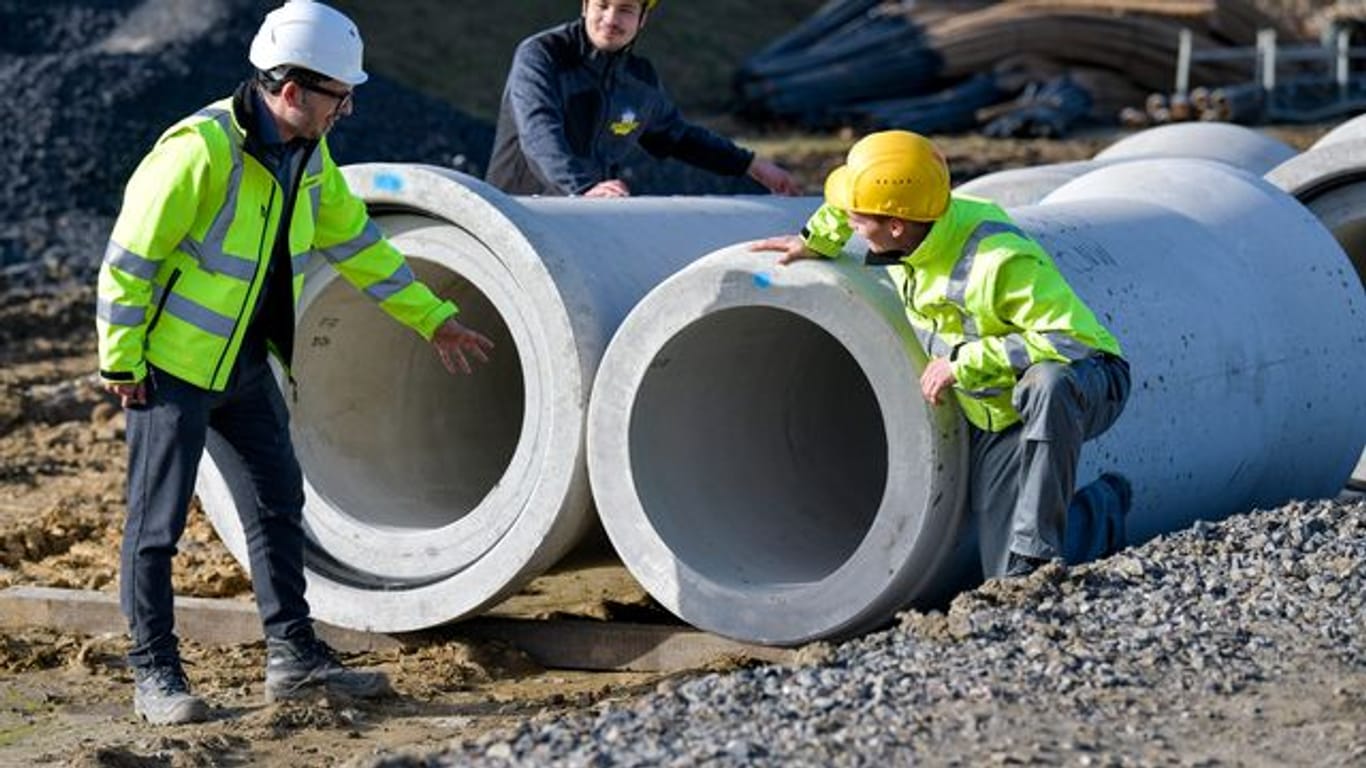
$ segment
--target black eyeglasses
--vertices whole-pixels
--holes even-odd
[[[298,85],[306,90],[325,95],[337,100],[336,110],[340,110],[353,101],[354,91],[335,91],[301,79],[294,80]]]

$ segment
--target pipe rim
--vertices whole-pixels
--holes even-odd
[[[955,405],[932,410],[918,398],[907,398],[899,382],[916,379],[924,358],[899,307],[848,300],[873,278],[856,272],[862,266],[805,264],[774,268],[771,258],[751,254],[739,246],[709,255],[651,292],[623,323],[602,361],[589,411],[589,469],[603,525],[629,570],[662,605],[692,624],[720,634],[760,642],[789,644],[854,632],[912,599],[933,568],[909,575],[904,569],[913,552],[931,550],[940,561],[952,547],[931,529],[928,499],[895,508],[885,487],[874,518],[853,553],[823,578],[804,585],[780,584],[739,589],[716,580],[673,557],[673,551],[654,528],[638,494],[629,441],[633,403],[627,403],[659,351],[687,327],[725,310],[757,307],[793,312],[818,326],[844,347],[867,379],[883,417],[887,456],[887,488],[910,489],[913,468],[924,468],[940,480],[922,487],[957,488],[944,478],[966,469],[966,452],[941,456],[939,443],[928,438],[933,429],[962,436],[962,422]],[[796,288],[836,293],[844,300],[820,301],[799,296]],[[960,498],[942,502],[951,509],[955,534],[964,514]],[[886,358],[888,348],[904,350],[894,361]],[[896,298],[884,286],[875,295]],[[870,580],[878,585],[870,595]],[[898,320],[905,332],[897,335]]]
[[[428,217],[400,216],[391,211],[374,219],[396,244],[409,247],[425,240],[424,251],[405,250],[416,272],[441,270],[465,279],[481,300],[486,301],[512,342],[495,350],[493,365],[500,365],[499,356],[514,355],[523,391],[518,437],[497,478],[486,482],[479,501],[462,509],[442,526],[386,526],[383,511],[366,509],[353,502],[354,492],[325,487],[338,483],[331,469],[319,466],[341,451],[335,444],[363,442],[367,437],[338,436],[316,416],[306,417],[312,405],[306,391],[295,405],[294,444],[305,472],[306,514],[312,546],[330,562],[337,578],[361,584],[418,585],[448,576],[469,567],[511,529],[517,520],[499,512],[524,502],[514,494],[532,471],[532,441],[527,438],[538,429],[535,420],[544,397],[537,379],[527,376],[525,350],[536,348],[527,331],[534,323],[513,298],[512,276],[499,269],[493,254],[467,232],[465,245],[482,249],[471,258],[434,237],[437,232],[448,237],[460,228]],[[298,309],[300,336],[305,338],[317,324],[316,315],[328,309],[325,298],[335,290],[345,300],[361,301],[339,275],[318,265],[308,276]],[[310,384],[329,389],[336,376],[327,376],[328,361],[314,362],[312,350],[304,349],[296,362],[301,391]],[[426,347],[424,342],[410,340],[408,330],[389,326],[386,317],[383,328],[413,347]],[[477,397],[486,386],[481,379],[456,379],[450,385],[472,389]],[[396,478],[380,478],[397,496],[405,491]],[[430,377],[450,376],[432,357]],[[427,503],[440,509],[442,499],[436,498]],[[374,473],[369,473],[367,488],[375,484]],[[452,407],[468,407],[469,402],[457,401]],[[307,375],[314,365],[325,369]],[[348,344],[349,335],[342,334],[342,345]],[[367,435],[383,428],[376,423]],[[472,302],[460,301],[467,312]],[[376,551],[385,554],[381,561],[374,557]],[[300,421],[310,424],[306,435]],[[428,285],[436,282],[419,274]],[[475,374],[492,375],[486,369]],[[425,356],[426,348],[414,353]]]
[[[383,589],[343,568],[310,541],[305,573],[310,604],[315,618],[340,626],[371,631],[403,632],[429,628],[478,611],[519,590],[529,580],[561,557],[587,528],[589,507],[582,417],[550,413],[531,448],[534,459],[544,457],[540,478],[523,503],[510,512],[515,521],[478,562],[437,581],[380,580]],[[522,204],[476,179],[439,167],[387,164],[363,164],[341,168],[349,187],[377,211],[401,210],[468,226],[482,243],[495,252],[526,298],[525,304],[536,321],[523,357],[523,375],[549,382],[539,388],[549,394],[549,410],[583,410],[587,401],[584,363],[577,358],[573,325],[555,280],[525,233],[535,231]],[[201,496],[227,501],[203,506],[239,563],[248,563],[230,482],[209,457],[200,467]]]

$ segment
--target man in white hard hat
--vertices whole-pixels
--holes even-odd
[[[623,163],[637,146],[657,158],[673,158],[723,176],[749,176],[775,194],[798,194],[800,186],[786,170],[708,129],[685,121],[663,88],[650,61],[634,52],[634,43],[660,0],[582,0],[580,18],[530,36],[519,44],[507,78],[487,178],[490,183],[511,194],[574,195],[616,198],[632,194],[621,173]]]
[[[181,665],[174,627],[171,564],[182,531],[206,434],[211,429],[236,451],[254,485],[255,505],[240,510],[255,593],[267,643],[265,696],[272,701],[320,691],[354,697],[377,696],[389,689],[382,673],[347,670],[315,635],[305,594],[302,474],[290,441],[287,407],[266,360],[273,354],[288,377],[293,343],[294,309],[310,254],[316,253],[391,316],[428,339],[449,371],[471,373],[471,359],[486,362],[493,343],[454,320],[458,309],[417,280],[403,257],[380,233],[332,160],[325,136],[338,119],[352,111],[354,88],[365,81],[360,34],[348,17],[320,2],[294,0],[266,15],[248,54],[256,74],[233,94],[168,128],[133,174],[100,271],[97,318],[101,378],[126,410],[129,453],[127,511],[121,558],[120,601],[130,626],[135,712],[153,724],[193,723],[209,716],[205,701],[192,694]]]

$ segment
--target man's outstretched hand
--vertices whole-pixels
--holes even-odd
[[[471,374],[473,369],[468,358],[470,356],[483,363],[489,362],[488,352],[494,348],[494,343],[485,336],[462,325],[453,318],[449,318],[433,334],[432,341],[446,369],[452,374],[462,373]]]
[[[821,258],[819,254],[808,248],[800,236],[793,235],[772,237],[752,243],[749,247],[750,252],[775,252],[779,254],[777,261],[778,265],[786,265],[798,260]]]

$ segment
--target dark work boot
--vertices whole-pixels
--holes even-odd
[[[208,719],[209,709],[205,701],[190,692],[186,676],[178,662],[163,662],[155,666],[134,669],[135,683],[134,706],[135,714],[153,725],[168,725],[201,722]]]
[[[1098,477],[1100,481],[1106,483],[1111,487],[1119,501],[1118,507],[1107,521],[1106,555],[1113,555],[1127,546],[1127,518],[1132,506],[1132,486],[1125,476],[1117,473],[1105,473]]]
[[[302,638],[286,640],[267,638],[267,658],[265,682],[265,694],[267,703],[303,697],[316,693],[323,693],[352,698],[373,698],[387,694],[390,690],[387,677],[382,672],[345,669],[330,646],[310,635]]]
[[[1009,555],[1006,571],[1004,575],[1005,578],[1015,578],[1028,576],[1048,562],[1044,559],[1026,556],[1012,551]]]

